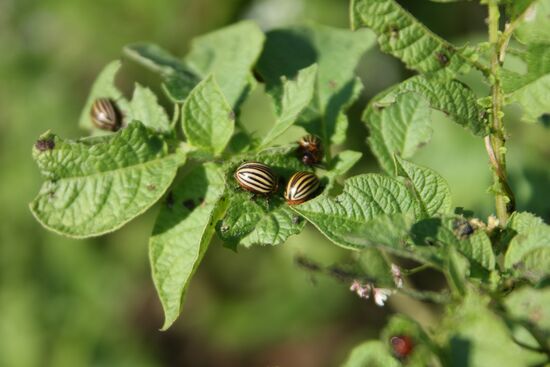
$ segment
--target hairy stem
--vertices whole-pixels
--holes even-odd
[[[485,142],[486,147],[494,173],[496,212],[501,225],[505,225],[515,206],[513,193],[508,183],[506,171],[506,165],[505,132],[502,120],[502,114],[503,98],[500,78],[501,56],[505,51],[505,46],[508,42],[511,33],[506,32],[501,36],[499,32],[499,22],[500,14],[497,0],[488,0],[489,16],[489,40],[492,46],[491,64],[492,84],[491,91],[492,101],[492,105],[490,117],[490,126],[491,132]]]

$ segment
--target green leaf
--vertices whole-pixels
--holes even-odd
[[[371,32],[364,30],[357,32],[311,24],[307,26],[296,27],[271,31],[267,33],[267,41],[257,66],[258,71],[265,81],[269,93],[280,94],[282,76],[289,78],[295,77],[299,70],[314,63],[318,64],[315,93],[312,102],[300,117],[299,122],[307,131],[320,137],[327,148],[332,143],[338,144],[343,142],[347,126],[346,110],[358,97],[362,87],[354,72],[360,58],[368,48],[372,46],[374,38]]]
[[[538,226],[545,225],[542,219],[529,212],[514,212],[507,222],[507,229],[511,229],[517,233],[522,234],[526,234],[534,228]]]
[[[167,203],[162,208],[157,218],[153,232],[149,242],[149,250],[153,279],[164,310],[165,320],[162,330],[166,330],[179,316],[190,280],[204,256],[215,230],[215,224],[223,215],[227,206],[227,199],[222,197],[225,189],[224,177],[220,169],[211,162],[197,167],[188,174],[170,195]]]
[[[235,117],[230,105],[227,102],[222,92],[218,86],[213,76],[209,76],[197,85],[189,95],[182,107],[182,122],[183,130],[188,141],[191,145],[217,155],[221,154],[230,140],[234,130],[235,121]]]
[[[149,43],[134,43],[126,46],[123,51],[127,57],[150,70],[160,75],[163,80],[163,88],[169,98],[175,103],[183,103],[191,91],[200,81],[200,77],[181,61],[167,51],[157,45]]]
[[[548,306],[550,303],[550,288],[546,287],[541,289],[536,289],[528,287],[524,287],[510,294],[505,300],[505,306],[511,318],[526,324],[538,330],[548,345],[550,344],[550,309]]]
[[[136,83],[133,96],[131,103],[131,120],[135,120],[140,121],[147,127],[158,132],[167,133],[171,131],[169,118],[166,112],[158,103],[157,97],[151,90]]]
[[[363,231],[369,231],[370,228],[365,228],[369,222],[384,214],[415,213],[418,209],[415,201],[408,191],[404,184],[392,178],[375,174],[365,174],[350,178],[345,181],[343,192],[335,198],[324,195],[292,208],[297,212],[302,215],[327,237],[338,245],[349,248],[365,248],[370,244],[367,238],[363,238]],[[391,236],[388,242],[392,242],[402,234],[396,225],[395,233],[380,233],[380,236]],[[403,222],[405,234],[408,229]]]
[[[527,11],[527,13],[524,17],[523,21],[516,29],[514,33],[515,37],[521,42],[525,44],[535,44],[539,43],[544,44],[550,44],[550,23],[548,20],[550,16],[550,0],[537,0],[532,2],[533,3]]]
[[[351,0],[351,21],[353,29],[368,27],[376,33],[381,50],[402,60],[408,68],[423,73],[435,72],[444,69],[461,73],[467,72],[475,57],[470,50],[458,49],[435,34],[393,0]]]
[[[289,128],[295,122],[299,115],[310,102],[313,97],[317,71],[317,65],[315,64],[303,69],[299,71],[296,80],[284,80],[282,90],[280,94],[276,93],[273,96],[275,101],[277,118],[275,124],[263,139],[260,146],[263,147],[269,146],[272,142]]]
[[[361,158],[363,154],[359,152],[349,150],[345,150],[337,154],[331,162],[329,169],[328,175],[341,176],[347,173]]]
[[[448,214],[452,208],[452,201],[450,189],[446,181],[438,174],[434,171],[425,167],[419,166],[398,157],[396,157],[398,174],[406,179],[410,187],[417,199],[423,212],[428,216],[434,216],[438,214]]]
[[[353,349],[347,359],[341,367],[398,367],[401,365],[390,353],[387,347],[381,341],[367,341],[353,348]]]
[[[91,108],[96,99],[101,98],[108,98],[114,101],[124,116],[129,115],[130,109],[128,102],[117,88],[115,85],[115,77],[121,65],[120,61],[117,60],[110,63],[100,72],[93,85],[83,110],[80,117],[79,124],[81,128],[97,133],[105,134],[105,131],[96,128],[92,122],[91,117]]]
[[[544,225],[534,226],[530,231],[519,234],[513,238],[506,253],[504,261],[505,268],[513,271],[517,274],[530,280],[537,282],[550,273],[550,226]]]
[[[251,88],[249,75],[261,52],[265,37],[263,33],[253,21],[242,21],[235,24],[196,38],[191,42],[191,50],[185,58],[186,63],[199,75],[204,78],[211,74],[215,76],[220,88],[231,106],[235,109],[244,99]]]
[[[441,332],[447,334],[447,361],[442,361],[444,366],[500,366],[504,367],[533,366],[545,361],[545,355],[522,348],[514,342],[506,325],[502,319],[489,310],[487,306],[488,300],[476,295],[470,294],[460,307],[451,309],[447,317],[440,326]]]
[[[527,73],[521,74],[506,70],[503,70],[502,78],[503,88],[506,93],[506,103],[519,103],[524,111],[523,118],[526,122],[536,122],[541,120],[542,116],[550,114],[550,45],[537,44],[539,45],[529,45],[526,51],[520,55],[527,65]]]
[[[282,192],[285,188],[280,185],[277,193],[268,197],[258,196],[253,198],[252,194],[241,189],[236,182],[233,175],[237,167],[244,161],[254,161],[263,163],[271,167],[282,182],[286,182],[292,174],[298,171],[306,171],[311,169],[303,164],[295,156],[295,146],[271,148],[257,154],[244,156],[229,163],[226,168],[226,180],[228,184],[230,203],[226,215],[217,227],[218,236],[231,248],[236,249],[238,245],[249,247],[253,245],[278,245],[284,243],[289,236],[300,233],[304,227],[305,223],[297,214],[293,212],[283,199]]]
[[[115,230],[146,210],[156,202],[167,189],[174,179],[178,166],[183,163],[185,157],[180,153],[171,154],[166,143],[160,136],[144,127],[141,123],[134,121],[127,127],[112,135],[75,141],[66,141],[48,132],[41,136],[39,141],[47,142],[51,149],[43,149],[37,144],[33,151],[33,156],[47,181],[43,185],[38,195],[30,205],[31,211],[41,224],[52,231],[68,236],[81,238],[101,235]]]
[[[432,131],[430,125],[430,116],[431,112],[428,104],[425,99],[416,94],[409,94],[398,95],[394,104],[377,111],[376,108],[370,108],[364,118],[369,128],[370,134],[368,140],[371,148],[378,160],[382,168],[389,174],[394,174],[395,170],[394,156],[399,155],[405,158],[410,158],[416,151],[420,147],[430,141]]]

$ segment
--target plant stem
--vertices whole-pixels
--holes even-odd
[[[510,34],[505,32],[505,37],[500,37],[499,30],[499,23],[500,13],[497,0],[488,0],[489,20],[489,40],[492,46],[491,64],[492,84],[491,90],[492,100],[492,105],[490,117],[490,134],[485,141],[491,164],[494,172],[496,212],[501,225],[505,225],[510,215],[514,210],[514,198],[513,193],[508,183],[506,171],[506,164],[505,133],[502,121],[502,114],[503,98],[500,77],[501,55],[506,49],[502,46],[507,44]]]

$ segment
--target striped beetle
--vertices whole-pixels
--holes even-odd
[[[92,122],[97,128],[104,130],[112,131],[116,131],[120,129],[122,122],[122,115],[114,101],[108,98],[97,98],[94,102],[91,108],[90,114]]]
[[[310,172],[301,171],[296,173],[292,175],[287,184],[284,196],[285,196],[285,199],[289,205],[295,205],[300,204],[312,198],[312,197],[320,186],[320,182],[316,175]]]
[[[242,188],[255,194],[260,194],[267,195],[276,192],[278,187],[278,183],[277,178],[271,169],[271,168],[264,164],[256,162],[245,162],[239,166],[235,172],[234,176],[237,182]]]
[[[313,165],[319,163],[322,159],[322,150],[321,143],[320,139],[316,136],[308,134],[310,135],[303,136],[298,142],[299,146],[298,151],[299,157],[304,164],[309,165]]]

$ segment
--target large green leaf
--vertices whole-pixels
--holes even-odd
[[[180,153],[171,154],[168,145],[160,136],[144,127],[140,122],[134,121],[126,128],[112,135],[75,141],[64,140],[49,132],[41,136],[33,151],[33,155],[46,180],[37,196],[30,205],[33,214],[45,227],[58,233],[74,237],[84,237],[95,236],[113,231],[143,212],[155,203],[167,189],[174,179],[178,166],[183,162],[184,156]]]
[[[311,133],[320,136],[326,147],[333,143],[343,143],[347,126],[345,111],[358,96],[362,87],[360,82],[354,75],[354,71],[361,57],[367,49],[372,46],[374,39],[372,33],[367,30],[353,32],[346,30],[311,24],[311,25],[271,31],[267,33],[267,41],[257,66],[258,71],[266,83],[269,93],[280,94],[282,76],[289,78],[295,77],[299,70],[314,63],[318,64],[315,93],[312,102],[300,117],[299,122]]]
[[[260,147],[266,147],[289,128],[295,122],[299,115],[310,102],[313,97],[317,72],[317,64],[312,65],[299,71],[296,80],[284,80],[281,93],[273,92],[276,109],[277,119],[274,126],[263,138]]]
[[[258,244],[263,245],[278,245],[283,243],[289,236],[300,233],[305,224],[304,220],[290,209],[282,197],[284,187],[280,184],[278,192],[268,197],[258,196],[254,197],[251,193],[245,191],[238,186],[233,176],[235,170],[244,160],[261,162],[271,167],[280,179],[280,183],[286,182],[295,171],[310,170],[295,157],[295,146],[290,147],[272,148],[255,155],[245,156],[227,164],[226,171],[230,202],[226,215],[219,224],[217,229],[219,237],[226,243],[228,247],[235,248],[239,245],[247,247]]]
[[[396,157],[398,175],[402,176],[408,181],[409,185],[417,199],[424,214],[430,217],[440,214],[448,214],[452,208],[452,201],[450,189],[446,181],[438,174],[432,170],[425,167],[419,166],[398,157]]]
[[[539,225],[531,228],[530,230],[520,233],[513,238],[506,253],[504,261],[505,268],[533,281],[538,281],[550,273],[550,226],[544,225]]]
[[[545,287],[541,289],[536,289],[528,287],[523,288],[515,291],[506,298],[505,305],[511,317],[516,320],[527,324],[540,331],[542,337],[546,342],[546,347],[550,346],[550,306],[550,287]]]
[[[121,65],[120,61],[116,60],[105,66],[96,79],[93,85],[80,117],[79,123],[80,127],[95,133],[105,133],[104,131],[99,129],[92,123],[91,116],[91,108],[96,99],[101,98],[108,98],[115,102],[118,108],[125,116],[129,114],[130,110],[129,103],[115,85],[115,77]]]
[[[342,365],[342,367],[399,367],[401,364],[390,353],[387,346],[385,346],[382,342],[371,340],[363,343],[353,348],[350,354],[346,360]]]
[[[389,174],[395,174],[394,156],[398,155],[404,158],[409,158],[422,146],[430,140],[432,132],[430,125],[430,109],[428,104],[425,99],[416,94],[407,94],[399,95],[394,103],[387,107],[378,110],[370,107],[364,118],[369,128],[370,134],[368,140],[371,148],[378,160],[382,168]]]
[[[214,75],[221,89],[231,106],[236,109],[238,105],[242,102],[251,88],[250,72],[260,55],[265,38],[264,34],[253,21],[243,21],[196,38],[191,42],[191,49],[184,61],[200,76],[204,78],[210,74]]]
[[[433,72],[445,69],[457,72],[464,72],[469,70],[469,65],[473,62],[474,56],[470,50],[458,49],[432,32],[403,8],[394,0],[351,0],[351,20],[353,29],[367,27],[373,30],[378,36],[378,42],[382,50],[402,60],[408,68],[424,73]]]
[[[546,360],[544,354],[535,352],[521,347],[513,341],[508,328],[504,321],[488,309],[488,300],[476,295],[470,294],[460,307],[452,309],[445,320],[441,323],[440,332],[446,334],[447,346],[446,354],[447,360],[442,362],[446,366],[496,366],[509,367],[538,365]]]
[[[384,214],[415,213],[419,210],[416,203],[404,184],[392,178],[375,174],[365,174],[350,178],[345,181],[343,192],[336,197],[324,195],[292,208],[297,212],[302,215],[332,241],[341,246],[349,248],[364,248],[375,243],[384,241],[391,245],[400,246],[400,241],[393,242],[408,232],[408,225],[403,221],[400,226],[394,224],[396,229],[391,233],[381,232],[378,236],[391,236],[387,239],[375,238],[371,243],[365,232],[370,233],[374,236],[379,226],[384,224],[372,221],[378,217],[385,218]],[[369,228],[369,221],[370,225],[374,227]]]
[[[149,244],[149,250],[153,279],[164,310],[165,318],[163,330],[167,329],[176,319],[180,314],[186,291],[192,276],[200,263],[214,233],[216,223],[223,215],[227,206],[227,198],[222,198],[225,188],[224,178],[221,170],[211,162],[193,169],[176,187],[159,213]]]
[[[536,1],[531,1],[532,3],[527,11],[527,13],[520,25],[516,29],[514,34],[519,41],[526,44],[550,44],[550,23],[548,20],[550,16],[550,0],[534,0]],[[525,3],[525,0],[521,0],[520,3]]]
[[[550,40],[548,44],[543,44],[529,45],[527,49],[521,55],[527,66],[527,73],[521,74],[503,69],[502,81],[506,96],[506,103],[519,103],[524,111],[523,119],[528,122],[535,122],[540,120],[543,115],[550,116]]]
[[[131,120],[141,121],[146,127],[156,131],[166,133],[171,130],[168,116],[166,112],[158,103],[157,97],[149,88],[136,84],[131,104]]]
[[[182,122],[183,130],[188,141],[191,145],[216,155],[221,154],[230,140],[234,130],[235,120],[235,116],[231,108],[217,84],[213,76],[209,76],[197,85],[189,95],[182,107]]]

